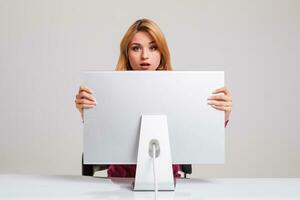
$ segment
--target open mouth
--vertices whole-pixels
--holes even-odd
[[[148,63],[141,63],[140,65],[142,69],[148,69],[151,65]]]

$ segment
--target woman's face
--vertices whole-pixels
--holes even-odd
[[[160,63],[161,59],[161,54],[157,48],[157,45],[151,36],[146,32],[142,32],[140,31],[135,34],[131,41],[129,45],[128,51],[129,61],[131,66],[133,70],[156,70],[158,67]]]

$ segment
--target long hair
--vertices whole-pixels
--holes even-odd
[[[157,70],[172,70],[172,68],[170,58],[170,54],[166,40],[162,32],[156,23],[148,19],[140,19],[131,25],[125,34],[120,44],[120,54],[118,62],[116,68],[117,71],[121,71],[132,70],[132,68],[129,61],[128,52],[128,48],[131,41],[135,34],[140,31],[148,33],[154,40],[157,46],[158,50],[161,54],[161,60]]]

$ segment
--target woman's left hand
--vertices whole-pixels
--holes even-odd
[[[215,108],[216,109],[223,111],[225,111],[225,121],[229,120],[230,115],[232,108],[232,98],[229,90],[224,85],[224,87],[216,89],[212,94],[218,94],[220,95],[213,95],[209,97],[208,98],[208,104]],[[223,93],[223,94],[219,94],[221,93]]]

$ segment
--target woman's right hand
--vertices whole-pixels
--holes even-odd
[[[93,92],[89,87],[82,85],[81,85],[79,89],[79,91],[76,97],[75,101],[76,107],[79,111],[81,114],[82,120],[83,118],[83,109],[89,108],[93,108],[97,103],[96,99],[93,95],[92,96]]]

